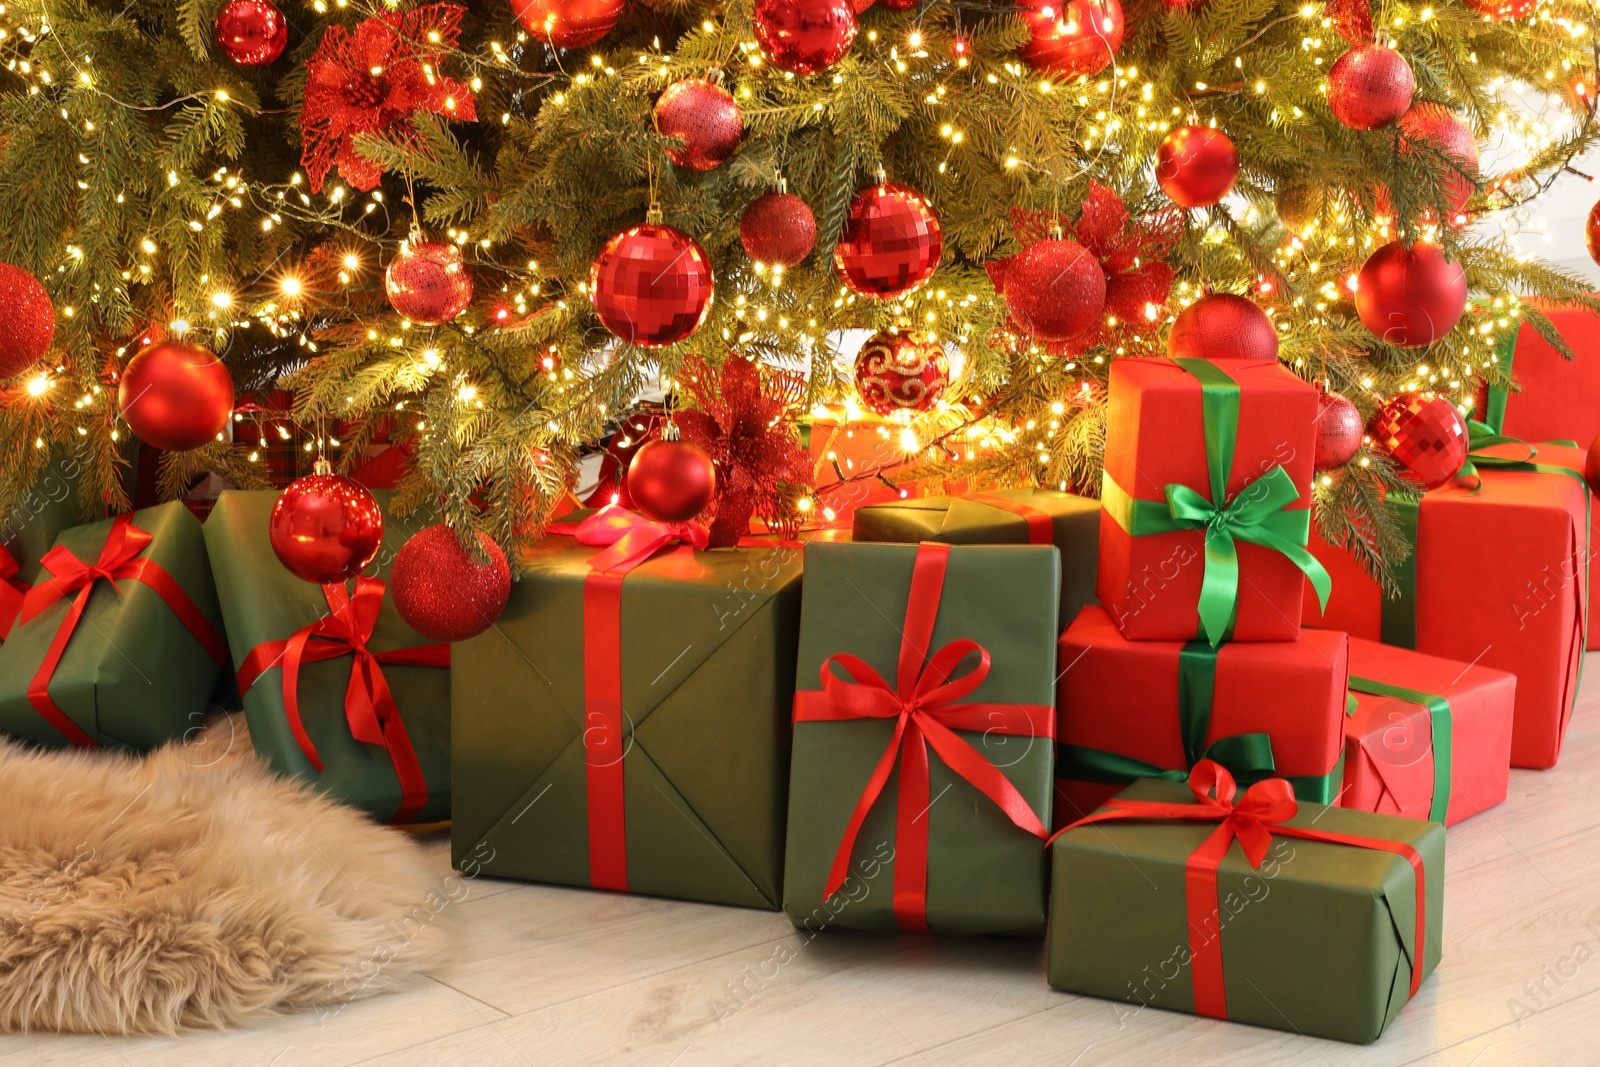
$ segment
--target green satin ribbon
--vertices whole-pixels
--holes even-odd
[[[1433,759],[1434,783],[1429,815],[1431,821],[1444,823],[1451,794],[1451,778],[1453,735],[1453,714],[1448,700],[1441,696],[1353,675],[1349,679],[1349,689],[1356,692],[1392,697],[1427,708],[1430,714],[1431,744]],[[1347,709],[1347,715],[1354,712],[1356,704],[1352,697]]]

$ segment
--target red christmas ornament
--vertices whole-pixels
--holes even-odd
[[[1403,138],[1402,151],[1410,150],[1409,142],[1421,142],[1444,154],[1455,164],[1440,180],[1440,187],[1454,210],[1460,210],[1471,197],[1479,170],[1479,151],[1473,131],[1452,111],[1440,104],[1425,101],[1413,105],[1398,121]]]
[[[624,341],[647,348],[673,344],[693,334],[707,318],[713,296],[713,276],[708,256],[695,240],[676,228],[651,222],[622,231],[610,240],[595,259],[590,272],[590,301],[603,325]]]
[[[502,614],[510,594],[510,573],[506,558],[496,542],[481,532],[475,532],[479,544],[488,556],[487,562],[477,563],[448,526],[441,524],[425,528],[409,539],[395,556],[388,587],[401,618],[415,631],[434,642],[463,641],[487,630]]]
[[[855,385],[862,404],[879,415],[889,415],[896,411],[926,412],[937,402],[949,385],[948,357],[941,344],[919,339],[916,334],[879,331],[868,338],[858,353],[855,363]]]
[[[1415,79],[1410,65],[1396,50],[1374,44],[1364,44],[1351,48],[1333,64],[1328,73],[1327,103],[1334,117],[1345,126],[1358,130],[1372,130],[1388,126],[1399,120],[1410,107],[1415,90]]]
[[[1020,329],[1035,338],[1049,342],[1063,341],[1092,328],[1100,317],[1106,302],[1107,278],[1095,256],[1073,240],[1057,237],[1035,242],[1011,259],[1006,267],[1004,296],[1011,317]]]
[[[1509,21],[1524,17],[1532,13],[1538,6],[1539,0],[1466,0],[1466,6],[1475,11],[1486,16],[1492,21]]]
[[[897,11],[908,11],[915,10],[923,0],[882,0],[884,7],[890,10]]]
[[[517,19],[532,36],[554,47],[563,48],[583,47],[599,41],[614,28],[624,9],[624,0],[512,0],[512,8]]]
[[[1156,175],[1163,192],[1176,204],[1188,208],[1206,207],[1218,203],[1231,191],[1239,169],[1239,157],[1231,139],[1223,132],[1206,126],[1190,125],[1170,131],[1158,147]]]
[[[867,10],[873,6],[876,0],[851,0],[851,4],[853,12],[858,17]]]
[[[1036,70],[1066,78],[1095,75],[1111,63],[1123,40],[1126,20],[1118,0],[1025,0],[1021,13],[1031,32],[1030,40],[1018,49],[1018,54]]]
[[[315,474],[297,479],[286,488],[275,503],[269,521],[269,540],[278,559],[289,571],[304,580],[321,585],[343,583],[361,573],[376,556],[383,542],[383,516],[375,499],[367,489],[351,479],[330,473],[326,460],[319,460]]]
[[[832,66],[847,53],[858,32],[852,0],[759,0],[754,11],[755,34],[763,55],[779,70],[802,75],[814,74]]]
[[[55,313],[50,297],[39,281],[28,271],[8,263],[0,262],[0,378],[9,378],[27,371],[49,351],[55,327]]]
[[[757,263],[790,267],[797,265],[809,255],[815,244],[816,226],[813,212],[801,198],[785,191],[781,191],[766,194],[752,202],[744,211],[740,224],[740,238],[747,255]]]
[[[1460,413],[1449,400],[1430,393],[1402,393],[1385,402],[1374,415],[1370,430],[1375,448],[1389,455],[1430,491],[1449,482],[1465,463],[1469,447],[1467,427]]]
[[[1597,202],[1591,209],[1587,217],[1585,228],[1585,234],[1586,244],[1591,258],[1600,265],[1600,202]]]
[[[1276,359],[1279,351],[1279,336],[1271,320],[1259,306],[1245,297],[1227,293],[1212,293],[1202,297],[1178,315],[1169,333],[1167,350],[1170,357],[1202,358],[1213,360],[1244,359],[1255,360]]]
[[[1600,437],[1596,437],[1587,450],[1584,477],[1592,493],[1600,496]]]
[[[1337,392],[1319,394],[1319,413],[1315,428],[1314,469],[1318,471],[1334,470],[1344,466],[1352,459],[1361,445],[1364,429],[1360,413],[1351,401]]]
[[[928,200],[915,190],[896,184],[882,183],[857,193],[834,256],[836,270],[854,292],[870,297],[895,298],[911,291],[931,277],[939,265],[942,252],[942,230]]]
[[[450,322],[469,306],[473,292],[472,276],[463,263],[460,250],[456,245],[442,242],[413,243],[407,242],[386,268],[385,285],[390,305],[405,318],[418,325],[437,326]]]
[[[1386,343],[1403,347],[1426,346],[1448,334],[1464,313],[1467,302],[1467,284],[1461,265],[1447,259],[1438,245],[1419,241],[1409,248],[1396,241],[1375,250],[1358,273],[1355,301],[1358,315],[1366,328]]]
[[[204,348],[172,339],[155,343],[136,354],[123,369],[118,388],[120,411],[137,438],[152,447],[170,451],[187,451],[213,442],[226,426],[235,400],[234,384],[226,367],[215,354]]]
[[[657,522],[677,523],[693,520],[711,503],[716,490],[717,478],[712,460],[700,446],[689,441],[659,439],[647,443],[634,454],[627,473],[627,490],[641,514]]]
[[[668,157],[677,165],[700,171],[711,170],[727,161],[737,149],[743,132],[742,114],[732,95],[719,85],[704,79],[687,79],[668,86],[659,97],[654,109],[657,130],[664,136],[682,138],[684,147],[667,149]]]
[[[287,43],[288,29],[284,14],[269,0],[229,0],[221,8],[214,22],[216,39],[221,50],[234,62],[244,66],[257,66],[274,62],[282,53]]]

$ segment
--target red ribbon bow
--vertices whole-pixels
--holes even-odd
[[[286,718],[303,753],[319,772],[325,767],[304,726],[298,700],[300,665],[350,655],[354,658],[343,704],[351,735],[358,741],[384,747],[390,754],[402,792],[402,804],[391,821],[397,824],[410,822],[422,811],[428,800],[427,783],[381,667],[385,664],[450,667],[450,645],[436,644],[374,653],[368,646],[378,621],[386,588],[384,580],[358,576],[353,598],[341,583],[322,586],[330,613],[283,640],[263,642],[252,649],[236,674],[243,695],[261,674],[276,666],[283,667],[283,698]]]
[[[825,883],[824,900],[842,887],[860,829],[898,761],[900,768],[897,807],[893,907],[897,922],[903,931],[927,932],[926,902],[929,787],[927,747],[931,745],[946,765],[999,806],[1016,826],[1040,838],[1047,836],[1039,816],[998,768],[954,731],[968,730],[1054,739],[1054,705],[962,703],[989,675],[989,652],[971,639],[954,640],[927,657],[948,561],[949,544],[924,543],[918,546],[902,635],[896,686],[892,688],[874,669],[853,654],[835,654],[821,666],[821,690],[795,693],[795,723],[871,718],[895,719],[894,731],[853,810]],[[977,666],[957,678],[953,672],[975,651],[979,656]],[[836,663],[855,679],[847,682],[833,672]]]
[[[700,523],[682,523],[672,524],[654,521],[613,503],[602,508],[572,528],[552,527],[553,532],[573,535],[581,544],[609,547],[591,560],[591,569],[625,574],[641,564],[662,547],[681,541],[701,550],[708,546],[709,529]]]
[[[15,578],[21,568],[19,562],[4,548],[0,546],[0,641],[8,635],[18,616],[25,596],[29,589],[28,585]]]

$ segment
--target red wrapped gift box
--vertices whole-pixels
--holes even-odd
[[[1568,361],[1530,327],[1523,325],[1515,336],[1514,349],[1502,343],[1497,354],[1502,366],[1512,372],[1521,390],[1510,394],[1480,387],[1477,409],[1496,430],[1528,441],[1571,440],[1586,448],[1600,432],[1600,405],[1594,402],[1600,395],[1600,320],[1585,310],[1551,309],[1544,311],[1577,356]]]
[[[1582,474],[1586,464],[1586,449],[1559,442],[1540,442],[1535,446],[1537,451],[1535,462],[1569,469]],[[1600,510],[1595,509],[1592,500],[1587,548],[1589,587],[1592,593],[1596,586],[1596,546],[1600,544]],[[1589,601],[1586,649],[1591,650],[1600,650],[1600,611],[1592,594]]]

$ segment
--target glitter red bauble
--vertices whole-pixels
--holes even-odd
[[[658,347],[675,343],[693,334],[707,318],[713,296],[713,276],[708,256],[694,239],[673,227],[648,223],[625,230],[611,238],[594,261],[590,273],[590,301],[602,323],[614,334],[626,342],[645,347]]]
[[[1327,103],[1334,117],[1345,126],[1358,130],[1372,130],[1388,126],[1399,120],[1410,107],[1415,90],[1415,80],[1411,67],[1403,57],[1393,49],[1373,44],[1353,46],[1333,64],[1328,73]]]
[[[394,310],[412,323],[428,326],[438,326],[450,322],[469,306],[473,291],[472,277],[463,262],[460,250],[456,245],[442,242],[429,242],[416,245],[405,244],[386,269],[385,282],[389,301]]]
[[[122,415],[137,438],[152,447],[170,451],[191,450],[213,442],[226,427],[235,401],[234,385],[227,368],[213,352],[198,346],[171,339],[153,344],[136,354],[123,369],[119,383],[119,403]]]
[[[1029,26],[1031,38],[1018,49],[1018,55],[1036,70],[1066,78],[1095,75],[1110,64],[1122,42],[1125,30],[1125,18],[1118,0],[1025,0],[1019,13]]]
[[[858,16],[873,6],[875,0],[851,0],[851,6],[854,14]]]
[[[683,139],[684,145],[667,149],[668,157],[677,165],[700,171],[712,170],[726,161],[737,151],[743,132],[743,124],[740,110],[732,95],[719,85],[704,79],[687,79],[668,86],[657,100],[654,111],[657,130],[661,135]]]
[[[759,0],[754,11],[754,29],[762,54],[779,70],[802,75],[817,73],[832,66],[847,53],[858,32],[852,0]]]
[[[1447,259],[1438,245],[1419,241],[1409,249],[1397,241],[1376,249],[1359,270],[1355,300],[1357,312],[1366,328],[1386,343],[1403,347],[1427,346],[1450,332],[1464,313],[1467,303],[1467,283],[1461,265]]]
[[[1106,275],[1094,255],[1070,239],[1051,238],[1034,242],[1006,263],[1004,285],[1004,297],[1011,317],[1020,329],[1036,339],[1049,342],[1064,341],[1093,327],[1104,309],[1107,285]]]
[[[1187,208],[1207,207],[1218,203],[1231,191],[1239,169],[1239,156],[1231,139],[1223,132],[1206,126],[1190,125],[1170,131],[1157,149],[1156,176],[1163,191],[1174,203]]]
[[[496,542],[481,532],[475,532],[479,544],[489,557],[483,564],[476,561],[446,524],[425,528],[410,538],[395,556],[388,587],[400,616],[414,631],[435,642],[463,641],[487,630],[501,615],[509,597],[511,580],[507,559]]]
[[[855,363],[855,385],[862,405],[880,415],[889,415],[896,411],[923,412],[932,407],[950,385],[948,357],[942,345],[932,341],[919,339],[915,334],[880,331],[868,338],[857,355]]]
[[[47,354],[52,343],[55,326],[55,312],[49,295],[37,279],[25,269],[0,261],[0,378],[9,378],[28,370]]]
[[[1319,393],[1319,412],[1315,428],[1314,469],[1318,471],[1333,470],[1344,466],[1352,459],[1361,446],[1364,429],[1360,413],[1353,403],[1337,392]]]
[[[759,197],[746,208],[741,218],[740,231],[741,242],[748,256],[757,263],[790,267],[797,265],[809,255],[815,244],[816,226],[814,214],[804,200],[788,192],[772,192]]]
[[[271,63],[283,53],[288,37],[287,21],[281,11],[269,0],[229,0],[221,8],[214,22],[216,39],[221,50],[234,62],[244,66],[256,66]]]
[[[911,291],[931,277],[939,265],[942,252],[942,229],[927,199],[913,189],[898,184],[882,183],[857,193],[834,256],[836,270],[854,292],[871,297],[894,298]]]
[[[1591,259],[1600,265],[1600,202],[1597,202],[1591,209],[1587,217],[1585,228],[1585,235],[1586,243]]]
[[[1587,483],[1592,493],[1600,496],[1600,437],[1596,437],[1587,450],[1584,474]]]
[[[713,462],[701,447],[689,441],[656,439],[646,443],[633,456],[626,475],[626,490],[641,514],[654,521],[671,523],[691,521],[708,506],[716,493],[716,474]]]
[[[1384,403],[1373,416],[1370,431],[1374,447],[1390,456],[1430,491],[1449,482],[1465,463],[1469,448],[1468,429],[1460,413],[1448,399],[1426,392],[1399,394]]]
[[[1493,21],[1506,21],[1524,17],[1532,13],[1538,6],[1539,0],[1466,0],[1466,5],[1469,9],[1487,16]]]
[[[299,478],[286,487],[274,504],[269,521],[269,541],[280,562],[298,578],[321,585],[341,583],[359,575],[377,555],[383,539],[383,515],[371,492],[350,478],[323,472]]]
[[[1201,297],[1177,316],[1168,337],[1167,352],[1170,357],[1201,358],[1213,360],[1238,359],[1262,360],[1278,358],[1279,338],[1272,321],[1260,307],[1245,297],[1224,293],[1213,293]]]
[[[624,0],[512,0],[512,8],[519,22],[534,37],[555,47],[574,48],[590,45],[602,39],[614,28],[624,9]]]
[[[1473,131],[1454,112],[1442,105],[1425,101],[1413,105],[1399,120],[1400,131],[1406,140],[1425,143],[1454,160],[1461,170],[1451,168],[1438,184],[1454,210],[1461,210],[1474,192],[1473,180],[1479,175],[1479,150]]]

